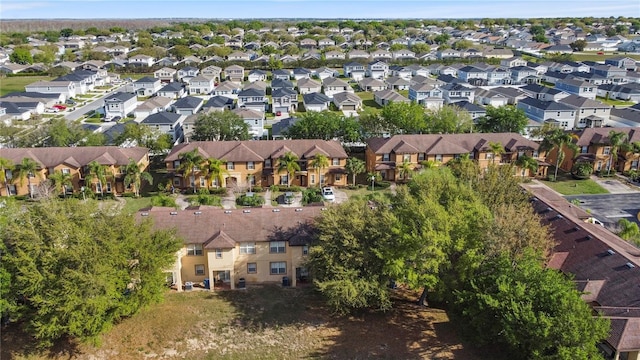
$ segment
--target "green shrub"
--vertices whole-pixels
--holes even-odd
[[[304,205],[312,203],[316,203],[324,201],[323,200],[322,194],[320,189],[318,188],[308,188],[302,191],[302,202]]]
[[[200,188],[197,193],[199,194],[197,195],[209,195],[210,193],[210,191],[206,188]]]
[[[151,204],[152,206],[165,207],[177,207],[177,205],[174,198],[171,197],[166,195],[158,195],[151,198]]]
[[[270,191],[273,192],[279,192],[280,190],[279,186],[274,184],[270,186]]]
[[[590,163],[584,162],[580,162],[582,163],[577,163],[572,167],[571,172],[574,177],[579,178],[587,178],[592,174],[593,170],[593,165]]]
[[[251,189],[253,192],[260,193],[265,191],[265,189],[263,187],[259,186],[253,186]]]
[[[227,188],[221,187],[219,188],[215,188],[209,189],[209,193],[213,195],[226,195],[227,191]]]
[[[193,196],[188,199],[189,203],[192,205],[217,206],[221,206],[221,198],[217,196],[213,196],[205,194],[198,194],[197,196]]]
[[[123,197],[135,197],[135,193],[133,192],[125,192],[120,195]]]
[[[300,192],[301,190],[302,189],[298,186],[292,185],[294,186],[281,185],[272,185],[272,191],[274,191],[273,188],[274,186],[276,187],[276,191],[283,192]]]
[[[23,201],[29,199],[29,196],[27,195],[17,195],[13,197],[16,200]]]
[[[242,206],[252,206],[250,207],[260,206],[264,204],[264,197],[260,196],[246,196],[246,194],[244,194],[239,196],[236,200],[236,204]]]
[[[390,187],[391,185],[392,184],[388,181],[376,181],[375,183],[375,187],[381,189],[385,189]]]

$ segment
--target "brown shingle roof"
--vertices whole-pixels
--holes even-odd
[[[88,164],[92,161],[106,161],[106,164],[113,165],[127,165],[130,158],[139,163],[148,153],[148,149],[140,147],[122,148],[114,146],[97,146],[95,147],[58,147],[36,148],[8,148],[0,149],[0,157],[7,158],[17,165],[25,157],[30,158],[37,162],[41,167],[54,167],[63,163],[73,166],[80,167]]]
[[[288,241],[291,235],[284,235],[298,226],[310,224],[321,212],[321,207],[308,206],[299,211],[293,208],[281,208],[276,212],[269,208],[251,208],[249,213],[245,213],[242,209],[232,210],[225,210],[221,209],[175,210],[171,208],[152,208],[148,210],[139,212],[135,215],[139,219],[149,218],[153,219],[155,229],[176,229],[177,235],[181,237],[185,243],[197,243],[206,244],[206,248],[223,248],[239,242],[264,242],[276,239]]]
[[[632,143],[640,140],[640,130],[636,128],[623,127],[625,128],[586,128],[577,134],[579,137],[575,145],[582,146],[586,146],[594,144],[609,144],[609,135],[610,131],[623,132],[627,134],[629,138],[629,142]]]
[[[259,141],[223,141],[193,142],[180,144],[174,147],[164,160],[168,162],[179,159],[179,154],[198,148],[204,153],[206,158],[215,158],[229,160],[223,156],[235,156],[232,150],[236,148],[239,152],[243,149],[248,149],[250,154],[256,154],[261,158],[254,160],[250,159],[234,160],[237,161],[260,161],[271,158],[277,158],[283,155],[288,150],[301,157],[308,158],[306,155],[310,150],[313,157],[316,152],[312,152],[314,148],[318,148],[330,158],[348,158],[347,154],[339,142],[330,140],[302,139],[304,140],[281,140]],[[244,147],[238,147],[241,143]]]
[[[409,144],[421,152],[427,152],[435,154],[461,154],[483,149],[488,142],[498,142],[504,145],[507,152],[513,152],[522,149],[538,149],[538,144],[515,133],[474,133],[472,134],[432,134],[410,135],[397,135],[390,138],[377,138],[369,139],[367,143],[370,149],[377,154],[381,154],[394,152],[395,147],[402,142]]]

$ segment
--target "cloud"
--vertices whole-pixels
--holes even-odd
[[[15,11],[22,11],[51,6],[51,4],[46,2],[13,2],[4,0],[0,6],[0,12]]]

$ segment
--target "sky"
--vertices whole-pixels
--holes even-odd
[[[353,18],[358,19],[373,18],[378,19],[391,18],[507,18],[564,17],[606,17],[613,16],[640,17],[640,0],[570,0],[560,1],[538,0],[414,0],[410,1],[358,0],[345,1],[341,0],[262,0],[258,1],[242,0],[229,1],[223,0],[132,0],[128,1],[114,0],[0,0],[0,20],[5,19],[49,19],[64,18],[68,19],[115,18],[216,18],[220,19],[245,18]]]

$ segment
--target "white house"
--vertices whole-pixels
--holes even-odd
[[[141,123],[142,124],[158,130],[162,133],[165,133],[170,135],[175,145],[182,139],[182,123],[186,117],[185,115],[178,114],[170,112],[157,112],[146,117]]]
[[[105,121],[111,121],[114,117],[118,116],[124,119],[129,114],[134,112],[137,102],[137,98],[135,94],[118,92],[109,96],[104,99],[104,105]]]
[[[152,78],[147,76],[142,78],[138,80],[133,83],[133,92],[139,96],[146,97],[151,96],[158,92],[161,88],[161,83],[160,79]]]
[[[129,58],[128,61],[129,65],[144,66],[149,67],[153,65],[156,59],[150,56],[139,54],[141,55],[136,55]]]
[[[25,91],[29,92],[33,92],[53,94],[63,94],[65,99],[64,100],[75,97],[76,95],[76,87],[74,83],[70,81],[39,81],[25,86]]]
[[[188,89],[189,94],[208,94],[212,92],[215,86],[214,78],[204,76],[200,75],[194,77],[189,80]]]
[[[323,80],[322,85],[323,89],[323,93],[329,97],[332,98],[334,94],[344,92],[354,92],[353,88],[349,84],[342,80],[337,78],[330,77]]]
[[[251,109],[246,109],[238,108],[231,111],[243,118],[245,122],[249,127],[249,134],[255,138],[260,138],[266,133],[264,129],[264,124],[265,118],[264,113]]]

